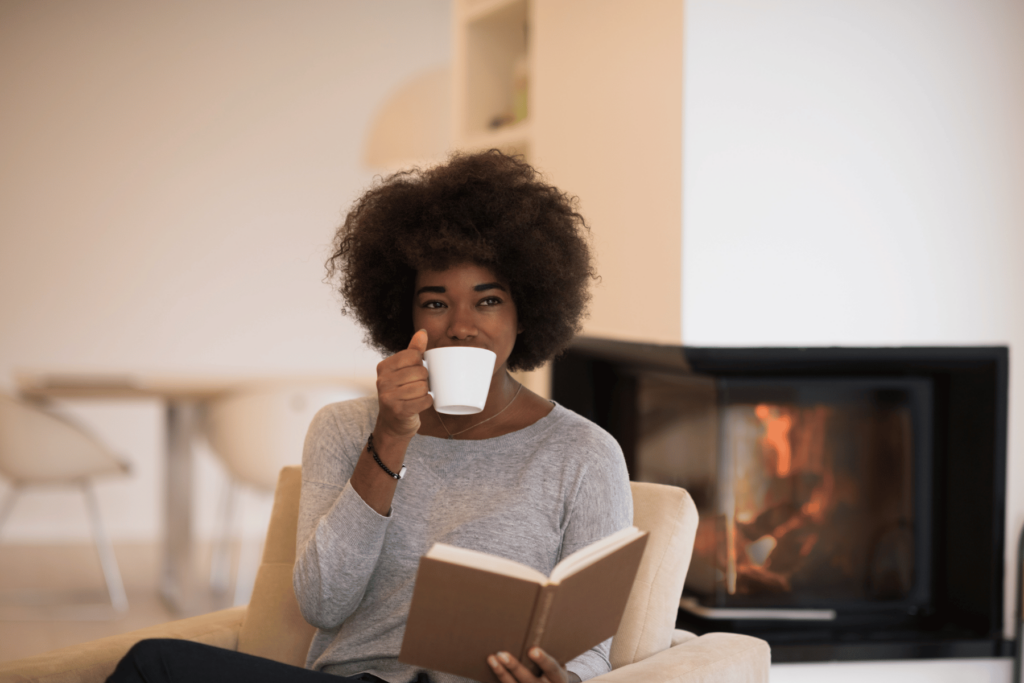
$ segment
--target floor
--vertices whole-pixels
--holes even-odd
[[[115,543],[115,550],[129,602],[129,612],[115,618],[108,599],[98,559],[92,545],[19,545],[3,543],[0,547],[0,661],[8,661],[181,618],[166,607],[158,594],[159,572],[159,546],[154,543]],[[230,597],[216,597],[204,590],[199,596],[193,609],[196,614],[226,607]],[[203,550],[197,560],[197,568],[208,567],[208,551]]]

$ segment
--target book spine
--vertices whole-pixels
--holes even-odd
[[[547,585],[542,588],[526,640],[519,660],[527,666],[535,676],[540,674],[540,668],[529,656],[529,651],[534,647],[540,646],[543,638],[551,608],[555,595],[556,586]]]

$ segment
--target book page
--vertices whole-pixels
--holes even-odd
[[[547,577],[537,570],[515,561],[481,552],[441,543],[435,543],[425,556],[427,557],[459,565],[476,568],[486,571],[543,584],[547,583]]]
[[[550,575],[550,583],[556,584],[565,578],[590,565],[628,543],[642,533],[634,526],[630,526],[612,534],[573,553],[557,564]]]

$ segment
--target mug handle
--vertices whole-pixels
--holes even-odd
[[[428,390],[427,392],[429,396],[433,399],[435,398],[433,392],[429,390],[429,374],[428,377]],[[429,367],[426,358],[423,358],[421,361],[424,367],[426,367],[429,372]]]

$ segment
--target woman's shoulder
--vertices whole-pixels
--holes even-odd
[[[317,412],[312,421],[311,427],[316,426],[328,429],[342,429],[360,426],[368,422],[372,424],[376,419],[378,408],[378,401],[376,395],[372,395],[329,404],[323,407]]]
[[[589,419],[555,402],[554,408],[549,415],[550,433],[557,434],[560,441],[573,445],[572,451],[577,452],[584,450],[592,452],[597,452],[617,460],[623,458],[622,450],[619,444],[611,434]]]
[[[629,483],[629,476],[621,446],[611,434],[589,419],[557,403],[551,415],[557,422],[553,424],[552,433],[560,446],[560,454],[566,465],[579,473],[577,493],[573,497],[574,505],[590,508],[592,501],[609,514],[600,518],[614,520],[610,528],[601,527],[600,532],[592,541],[628,524],[632,516],[632,502]]]
[[[529,426],[514,432],[478,442],[470,440],[461,443],[463,448],[474,450],[484,449],[491,454],[501,454],[509,464],[530,462],[530,466],[551,468],[552,474],[557,471],[572,478],[583,477],[588,470],[625,471],[624,456],[620,445],[608,432],[587,418],[553,401],[550,412]],[[525,453],[533,453],[527,461],[517,457]]]
[[[361,444],[372,429],[376,419],[378,409],[377,396],[368,396],[326,405],[315,414],[308,428],[304,451],[304,463],[336,455],[340,450],[345,451],[350,450],[358,444],[361,451]]]

